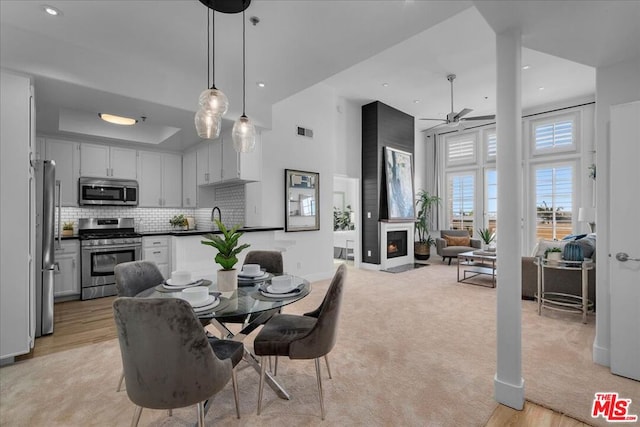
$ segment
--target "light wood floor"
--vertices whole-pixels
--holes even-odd
[[[112,304],[115,297],[108,297],[93,300],[64,302],[55,304],[54,311],[54,334],[38,338],[31,353],[18,357],[18,361],[113,339],[117,338],[112,312]],[[485,427],[588,427],[588,425],[562,414],[527,401],[522,411],[517,411],[503,405],[498,405]]]

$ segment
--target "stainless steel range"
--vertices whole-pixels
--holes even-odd
[[[81,285],[82,291],[81,296],[82,300],[92,299],[107,296],[116,295],[114,268],[117,264],[141,259],[142,238],[140,234],[135,232],[134,218],[80,218],[79,223],[79,232],[81,247]]]

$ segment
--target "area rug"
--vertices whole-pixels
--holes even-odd
[[[280,360],[277,379],[291,395],[290,401],[280,399],[266,387],[262,415],[256,416],[258,374],[244,363],[239,364],[241,419],[236,419],[230,383],[216,398],[206,418],[207,426],[484,426],[497,405],[492,396],[496,360],[495,289],[457,283],[455,267],[434,263],[428,268],[422,268],[395,275],[349,268],[337,344],[330,356],[333,379],[328,379],[322,363],[327,420],[321,421],[313,361]],[[121,367],[118,343],[111,341],[23,361],[0,369],[0,426],[129,426],[134,409],[125,392],[115,393]],[[590,316],[588,325],[582,324],[579,316],[549,313],[538,316],[534,302],[522,301],[523,369],[527,399],[591,424],[606,426],[605,420],[589,418],[594,392],[613,391],[633,400],[632,411],[640,413],[640,383],[610,374],[608,369],[591,363],[591,350],[594,334],[594,317]],[[195,407],[176,410],[171,418],[165,411],[143,410],[140,426],[189,426],[196,422]],[[312,294],[285,309],[289,313],[301,313],[318,306],[330,281],[314,282]],[[244,343],[250,348],[252,335]]]

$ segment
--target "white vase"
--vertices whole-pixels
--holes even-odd
[[[237,279],[237,269],[225,270],[221,269],[217,271],[217,287],[220,292],[231,292],[236,290],[238,282]]]

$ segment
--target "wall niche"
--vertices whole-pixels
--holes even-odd
[[[381,260],[380,248],[379,221],[387,221],[387,206],[386,189],[384,175],[384,147],[389,147],[410,153],[414,156],[415,121],[414,117],[378,101],[362,106],[362,216],[361,220],[362,228],[362,240],[361,244],[362,262],[374,264],[380,264]]]

